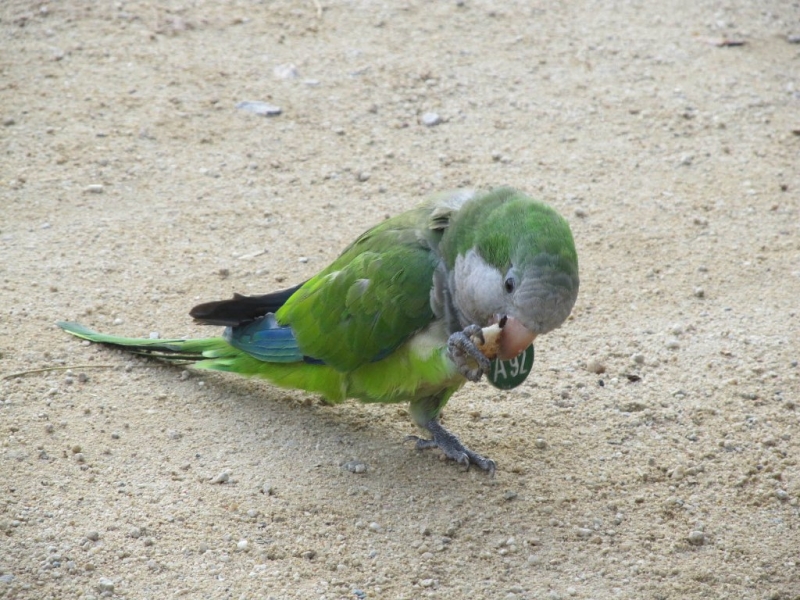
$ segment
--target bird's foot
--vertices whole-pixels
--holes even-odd
[[[477,325],[473,324],[468,326],[461,331],[453,333],[448,340],[448,356],[456,365],[460,373],[469,380],[475,382],[479,381],[482,375],[489,373],[491,366],[489,359],[483,354],[476,343],[477,340],[481,345],[485,342],[482,329]],[[477,368],[473,365],[469,362],[477,363]]]
[[[433,448],[439,448],[447,458],[455,461],[464,466],[465,470],[469,470],[471,464],[476,465],[483,470],[488,472],[492,477],[495,475],[496,465],[494,461],[472,451],[464,446],[458,438],[434,419],[425,424],[425,428],[432,433],[433,439],[422,438],[412,435],[405,437],[406,441],[415,441],[416,450],[421,450]]]

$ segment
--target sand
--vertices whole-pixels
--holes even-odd
[[[800,168],[800,8],[789,2],[423,2],[233,1],[37,3],[9,0],[0,14],[0,598],[416,599],[800,599]],[[53,325],[64,318],[123,336],[208,336],[220,330],[192,324],[187,311],[198,302],[279,289],[314,275],[362,231],[440,189],[512,185],[556,207],[571,223],[580,259],[582,292],[565,326],[537,340],[535,370],[523,386],[503,393],[484,383],[465,386],[448,404],[443,421],[471,447],[498,462],[495,479],[402,443],[414,430],[404,406],[322,405],[314,395],[281,391],[262,381],[163,367],[69,337]],[[281,108],[277,116],[259,116],[235,107],[246,100]]]

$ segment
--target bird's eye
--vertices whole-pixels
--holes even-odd
[[[506,278],[504,283],[504,287],[507,293],[511,293],[515,290],[516,286],[516,282],[514,278],[510,276]]]

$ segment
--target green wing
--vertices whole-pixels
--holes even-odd
[[[438,256],[432,249],[442,233],[428,227],[431,210],[421,207],[384,222],[364,234],[349,247],[327,268],[303,285],[275,314],[279,324],[291,327],[301,352],[307,357],[321,361],[341,371],[350,371],[364,364],[385,358],[412,335],[430,323],[435,317],[430,305],[430,294]]]

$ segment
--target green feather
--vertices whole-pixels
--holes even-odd
[[[93,342],[117,347],[126,351],[177,364],[193,363],[194,368],[237,373],[244,376],[264,378],[283,388],[298,389],[321,394],[330,402],[337,403],[349,398],[370,402],[394,403],[407,401],[439,393],[445,389],[455,391],[465,382],[444,355],[444,350],[439,341],[445,332],[435,330],[437,325],[413,338],[382,360],[367,363],[351,371],[342,371],[328,365],[303,363],[268,363],[257,359],[231,346],[221,337],[197,339],[170,339],[158,340],[117,336],[97,332],[79,324],[70,322],[57,322],[58,326],[72,335]]]
[[[308,281],[275,313],[278,323],[293,327],[300,351],[342,371],[349,371],[388,355],[435,318],[429,301],[436,258],[432,250],[441,234],[425,227],[430,210],[418,209],[386,221],[363,235],[327,268]]]
[[[539,254],[547,254],[560,257],[562,266],[568,273],[577,275],[577,255],[569,225],[556,211],[544,203],[538,202],[511,188],[499,188],[486,193],[478,202],[467,203],[453,218],[451,225],[445,233],[441,244],[442,252],[450,268],[454,265],[457,256],[465,254],[474,247],[486,261],[504,272],[513,264],[532,258]]]

